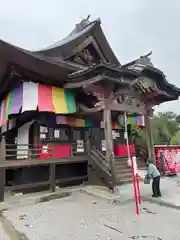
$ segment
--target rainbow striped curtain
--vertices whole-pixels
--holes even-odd
[[[7,95],[1,103],[0,108],[0,125],[6,124],[9,115],[18,114],[22,112],[30,111],[34,111],[38,110],[40,112],[52,112],[58,114],[68,114],[76,112],[76,106],[75,97],[73,93],[62,88],[59,88],[32,82],[25,82],[20,85],[7,94]]]

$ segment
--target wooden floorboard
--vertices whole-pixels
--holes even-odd
[[[88,161],[88,157],[87,155],[83,155],[81,156],[75,156],[68,158],[62,158],[56,159],[52,158],[44,159],[34,159],[16,160],[7,160],[3,162],[5,163],[0,163],[0,168],[7,168],[5,169],[12,168],[18,168],[31,166],[35,166],[46,165],[53,164],[53,163],[57,165],[63,164],[67,164],[83,162],[87,162]]]
[[[66,178],[58,179],[54,182],[56,182],[56,184],[60,184],[61,183],[74,181],[79,180],[84,180],[88,178],[88,175],[84,175],[82,176],[70,177]]]
[[[51,184],[51,181],[49,180],[47,181],[35,182],[33,183],[23,184],[11,186],[7,186],[4,188],[6,192],[7,190],[10,191],[15,191],[23,189],[34,188],[36,187],[47,186]],[[82,175],[84,176],[67,177],[69,178],[56,179],[55,182],[55,184],[59,184],[69,182],[80,180],[83,180],[87,179],[88,176],[86,175]]]
[[[5,188],[5,192],[6,190],[13,191],[24,189],[33,188],[37,187],[46,186],[50,185],[50,181],[45,181],[43,182],[39,182],[24,184],[17,185],[11,186],[6,186]]]

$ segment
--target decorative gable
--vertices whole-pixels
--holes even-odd
[[[101,62],[107,62],[94,38],[91,36],[86,39],[86,40],[76,47],[73,51],[73,55],[67,58],[66,60],[69,60],[79,64],[88,65],[97,64]]]

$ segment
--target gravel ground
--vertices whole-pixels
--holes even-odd
[[[140,216],[135,216],[135,206],[133,202],[126,205],[108,203],[107,201],[81,192],[75,192],[70,196],[65,198],[59,199],[24,207],[9,210],[3,213],[10,220],[18,231],[23,232],[29,240],[93,240],[125,240],[129,239],[162,240],[180,240],[180,213],[179,211],[168,208],[161,207],[157,205],[148,203],[143,203],[142,207],[144,208],[141,212]],[[0,238],[1,239],[6,240],[6,238]],[[139,236],[144,236],[143,239]],[[152,236],[151,238],[145,236]]]
[[[5,231],[3,226],[1,222],[0,223],[0,240],[10,240],[9,236]]]

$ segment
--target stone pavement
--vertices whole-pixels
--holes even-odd
[[[0,240],[19,240],[36,239],[41,240],[52,239],[57,240],[61,235],[65,239],[70,239],[77,234],[77,239],[125,239],[139,239],[134,236],[145,235],[152,233],[159,236],[163,236],[163,239],[171,239],[178,240],[176,232],[180,223],[179,218],[180,211],[176,211],[171,208],[180,209],[180,176],[170,178],[162,178],[161,183],[162,199],[155,199],[151,197],[151,185],[144,185],[143,182],[139,182],[143,201],[140,216],[137,218],[135,214],[135,207],[133,189],[132,184],[119,186],[114,194],[110,193],[105,187],[89,186],[82,186],[59,189],[57,189],[56,193],[44,192],[32,194],[12,196],[7,196],[5,202],[0,204],[0,211],[5,214],[0,216]],[[164,222],[165,226],[170,227],[171,235],[167,235],[169,238],[161,234],[162,228],[157,230],[158,222]],[[155,202],[162,206],[171,207],[169,208],[160,207],[156,204],[152,204]],[[141,230],[142,225],[146,232]],[[127,236],[130,231],[132,236]],[[131,226],[133,231],[128,230]],[[67,234],[68,229],[72,230]],[[50,230],[47,229],[49,223]],[[55,225],[51,226],[52,221]],[[68,217],[70,222],[66,221]],[[167,217],[163,220],[167,213]],[[99,222],[103,219],[103,223]],[[60,230],[61,234],[57,232]],[[64,228],[65,232],[61,229]],[[128,221],[128,227],[126,226]],[[143,225],[143,220],[145,224]]]
[[[103,198],[109,201],[117,201],[123,204],[125,204],[128,202],[134,201],[134,193],[132,184],[128,184],[117,187],[115,194],[110,193],[106,187],[98,186],[85,186],[83,185],[75,187],[63,188],[61,189],[57,188],[56,192],[52,193],[48,191],[24,195],[10,196],[9,195],[5,198],[5,202],[0,203],[0,211],[7,209],[28,205],[32,205],[32,204],[41,202],[43,197],[49,197],[58,198],[62,196],[60,195],[67,192],[82,191],[88,193],[88,194]],[[161,178],[161,185],[162,199],[155,199],[151,197],[152,193],[151,185],[146,185],[142,182],[140,182],[140,187],[142,199],[150,202],[154,202],[164,206],[167,206],[175,208],[180,209],[180,174],[179,176],[168,178]]]
[[[140,189],[142,200],[143,200],[156,203],[161,205],[164,206],[175,208],[180,210],[180,175],[178,176],[173,177],[167,178],[169,177],[161,178],[161,188],[162,198],[160,199],[152,198],[152,188],[151,184],[145,185],[141,180],[140,185]],[[84,190],[87,192],[92,194],[106,199],[110,201],[117,201],[122,203],[126,203],[128,201],[133,201],[134,199],[134,193],[133,186],[132,184],[128,184],[126,185],[118,186],[115,194],[110,193],[106,188],[94,186],[87,186]]]
[[[10,236],[9,235],[6,231],[2,221],[0,221],[0,240],[11,240]],[[15,238],[14,240],[16,240]]]
[[[102,198],[78,191],[74,191],[70,196],[50,201],[7,210],[2,214],[11,222],[18,232],[24,233],[23,238],[18,239],[35,240],[85,240],[129,240],[133,239],[152,240],[180,240],[180,211],[169,208],[161,207],[156,204],[143,202],[141,214],[136,217],[134,203],[122,204],[109,202]]]

